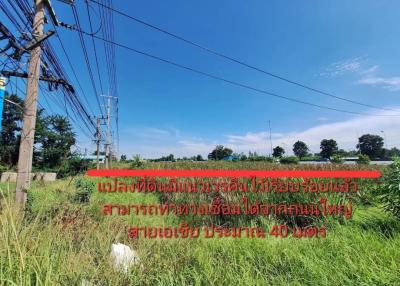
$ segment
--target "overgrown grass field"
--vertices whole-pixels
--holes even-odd
[[[171,216],[102,216],[100,207],[104,202],[130,204],[160,204],[160,196],[154,193],[127,193],[122,195],[98,193],[94,189],[87,204],[76,201],[76,179],[69,178],[52,183],[35,183],[29,191],[27,209],[24,215],[13,207],[14,190],[15,186],[11,184],[1,184],[0,243],[0,285],[7,285],[400,285],[400,223],[398,219],[383,210],[372,189],[367,185],[355,202],[353,219],[343,221],[331,220],[326,238],[297,239],[288,237],[284,239],[268,236],[264,239],[245,238],[183,239],[128,239],[125,227],[132,225],[162,226],[167,225],[179,225],[183,218]],[[243,163],[231,162],[202,162],[198,163],[146,163],[139,168],[155,168],[265,169],[322,168],[319,166],[283,166],[258,162]],[[110,244],[118,242],[126,244],[138,252],[143,267],[132,267],[127,275],[115,271],[110,264]],[[268,227],[281,222],[277,217],[262,221],[263,226]],[[343,168],[343,166],[330,165],[324,168]],[[345,168],[360,168],[360,166],[345,166]],[[256,220],[250,224],[259,224]],[[370,166],[362,168],[378,168]]]

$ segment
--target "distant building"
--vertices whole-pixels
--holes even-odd
[[[97,160],[97,155],[80,155],[81,160],[82,159],[96,162]],[[105,161],[105,155],[99,155],[99,161],[100,163],[104,163]]]
[[[226,156],[222,159],[225,161],[239,161],[239,157],[235,155],[229,155],[227,156]]]
[[[358,157],[346,157],[342,158],[344,161],[349,162],[358,161]]]

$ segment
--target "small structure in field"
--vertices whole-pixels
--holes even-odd
[[[128,246],[121,243],[116,243],[118,244],[112,244],[111,249],[111,262],[115,270],[121,272],[128,273],[128,271],[131,266],[139,264],[139,257],[135,250],[133,250]]]

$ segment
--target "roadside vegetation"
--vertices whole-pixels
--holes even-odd
[[[327,238],[310,239],[280,238],[269,236],[264,239],[227,239],[128,239],[125,227],[135,225],[159,226],[166,225],[178,225],[186,218],[171,216],[102,216],[101,204],[105,202],[127,204],[159,204],[162,198],[154,193],[128,193],[121,195],[98,193],[95,186],[96,180],[80,176],[73,179],[69,178],[50,183],[35,182],[28,194],[28,202],[25,214],[19,213],[13,208],[14,184],[1,184],[0,238],[0,285],[86,285],[142,285],[398,285],[400,281],[400,223],[397,217],[397,209],[387,203],[396,201],[392,199],[381,200],[385,196],[393,196],[398,199],[398,163],[390,168],[379,167],[385,173],[383,184],[378,188],[367,184],[354,199],[354,217],[350,220],[330,220]],[[185,168],[266,169],[279,168],[292,169],[301,167],[294,165],[280,165],[263,162],[231,162],[216,161],[207,163],[193,162],[168,163],[164,162],[142,163],[139,168],[159,168],[178,169]],[[116,272],[110,264],[110,245],[117,242],[127,244],[139,253],[143,267],[132,267],[127,275]],[[268,227],[276,223],[282,223],[282,218],[272,218],[259,221],[253,220],[246,223]],[[345,165],[344,168],[379,168],[371,165]],[[321,166],[306,165],[300,168],[336,168],[334,164]],[[130,163],[120,163],[123,168]],[[173,201],[183,197],[172,197]]]
[[[138,155],[129,160],[124,154],[118,162],[112,162],[112,168],[151,169],[242,169],[271,170],[281,169],[336,170],[382,170],[383,176],[378,184],[359,179],[360,191],[354,195],[328,194],[331,202],[348,201],[353,202],[353,217],[349,220],[331,218],[323,223],[327,226],[327,238],[277,238],[269,235],[264,239],[245,238],[181,239],[128,239],[127,226],[178,226],[184,222],[199,226],[206,225],[254,226],[265,227],[267,231],[275,224],[305,226],[322,224],[321,220],[288,216],[251,217],[242,215],[233,217],[221,216],[106,216],[102,215],[102,205],[106,203],[121,204],[139,204],[182,203],[211,204],[217,199],[223,202],[240,202],[240,194],[205,194],[111,193],[98,193],[96,187],[98,180],[85,177],[84,172],[89,168],[94,168],[94,164],[82,156],[78,150],[72,151],[77,139],[67,118],[56,115],[46,116],[44,110],[39,110],[36,125],[33,171],[49,171],[57,173],[59,179],[54,182],[35,181],[28,191],[26,208],[22,211],[14,208],[15,183],[0,183],[0,285],[257,285],[400,285],[400,161],[396,160],[390,167],[369,164],[371,160],[389,160],[400,155],[398,148],[386,149],[382,138],[378,135],[366,134],[361,136],[355,150],[343,151],[334,139],[322,139],[319,153],[311,153],[305,142],[297,141],[293,146],[293,156],[282,146],[274,146],[269,157],[255,152],[237,153],[225,146],[217,145],[204,159],[202,155],[178,158],[171,154],[146,161]],[[0,172],[15,171],[18,157],[22,115],[21,108],[5,103],[0,141]],[[110,262],[110,251],[112,243],[125,243],[137,252],[144,267],[132,267],[127,274],[115,271]],[[272,203],[313,203],[319,199],[315,194],[252,194],[250,198]],[[6,94],[6,98],[22,106],[23,102],[18,96]],[[358,164],[350,165],[343,164],[346,157],[356,158]],[[297,165],[309,161],[323,161],[332,163]]]

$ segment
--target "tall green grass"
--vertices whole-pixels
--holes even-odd
[[[13,208],[13,188],[3,184],[1,188],[0,223],[0,285],[81,285],[83,280],[97,285],[400,285],[400,224],[398,220],[382,211],[379,207],[371,205],[356,206],[353,219],[344,223],[332,222],[326,239],[300,239],[290,238],[282,239],[269,236],[264,239],[217,239],[145,239],[131,240],[127,238],[126,227],[130,225],[178,225],[181,221],[178,217],[148,216],[127,217],[101,216],[99,205],[105,202],[146,204],[159,203],[159,197],[154,194],[126,194],[122,195],[93,193],[89,203],[79,203],[73,199],[77,190],[66,180],[42,185],[36,183],[29,192],[29,210],[24,214]],[[110,244],[117,242],[125,243],[138,252],[144,267],[132,267],[127,275],[115,272],[109,263]],[[268,225],[276,223],[273,219]]]

